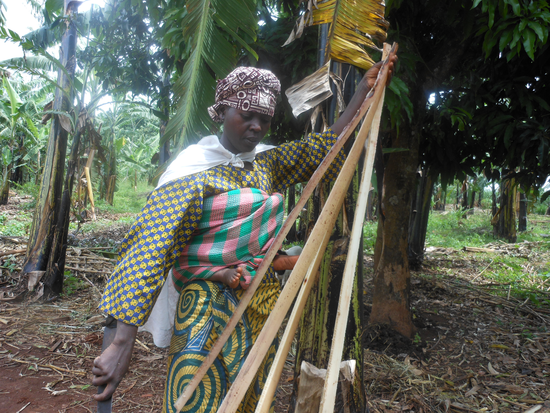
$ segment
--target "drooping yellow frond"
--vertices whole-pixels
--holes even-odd
[[[287,43],[300,35],[304,25],[330,24],[329,35],[325,56],[325,60],[332,59],[351,64],[364,69],[369,69],[374,63],[367,52],[367,49],[380,50],[374,41],[383,42],[386,38],[386,31],[389,24],[384,18],[385,3],[381,0],[329,0],[313,4],[313,0],[309,0],[308,11],[302,16]]]

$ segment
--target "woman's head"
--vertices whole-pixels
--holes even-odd
[[[207,109],[212,119],[217,122],[223,122],[222,106],[226,106],[245,111],[250,111],[273,116],[277,97],[280,92],[280,83],[276,76],[268,70],[251,67],[238,67],[229,74],[226,78],[219,80],[216,89],[215,104]]]
[[[258,144],[268,131],[275,107],[277,96],[280,92],[280,82],[273,73],[267,70],[248,67],[238,67],[225,78],[219,81],[217,87],[215,104],[208,109],[210,115],[215,122],[224,122],[224,130],[220,141],[224,147],[234,153],[249,152]]]

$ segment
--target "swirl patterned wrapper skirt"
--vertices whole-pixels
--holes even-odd
[[[174,405],[177,399],[200,366],[226,325],[233,313],[244,291],[240,289],[232,289],[222,284],[203,280],[189,282],[180,294],[168,359],[168,368],[163,407],[163,412],[175,412]],[[240,321],[210,369],[182,411],[195,413],[216,412],[229,388],[234,380],[274,306],[279,294],[279,283],[271,267],[270,268]],[[277,349],[277,338],[272,344],[238,410],[243,413],[254,412]]]

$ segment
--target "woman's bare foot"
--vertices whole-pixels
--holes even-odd
[[[276,255],[272,262],[274,270],[279,272],[280,271],[289,270],[293,269],[296,263],[299,258],[299,255],[289,256],[291,255]]]
[[[243,274],[243,271],[248,272],[242,267],[235,268],[229,268],[223,269],[213,274],[210,278],[211,281],[219,282],[223,283],[231,288],[237,288],[239,285],[240,279]]]

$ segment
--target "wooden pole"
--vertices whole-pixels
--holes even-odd
[[[265,256],[257,271],[256,275],[242,297],[240,302],[226,326],[193,378],[188,384],[174,405],[176,412],[180,412],[185,405],[227,341],[246,309],[268,268],[292,225],[300,213],[306,202],[324,174],[362,118],[373,103],[377,103],[380,98],[381,93],[375,93],[378,89],[375,84],[374,90],[369,93],[358,112],[352,120],[343,130],[338,140],[312,175],[297,204],[288,217]],[[292,275],[282,293],[279,301],[284,297],[288,287],[292,285],[292,289],[297,290],[301,280],[297,282],[298,276],[294,277],[294,282],[290,282]],[[388,70],[385,63],[380,70],[377,82],[385,84]],[[299,259],[292,274],[298,274],[296,268],[300,263]],[[398,50],[396,44],[392,48],[392,55]],[[305,272],[303,268],[301,272],[301,278]],[[302,267],[305,268],[305,261],[303,261]],[[296,295],[295,291],[292,298]]]
[[[237,411],[238,407],[266,354],[296,295],[298,289],[303,279],[309,263],[313,258],[316,251],[324,244],[323,249],[329,240],[323,235],[333,227],[338,216],[336,212],[340,209],[352,178],[374,118],[375,110],[370,109],[367,113],[366,117],[345,163],[337,179],[315,226],[297,262],[295,267],[265,325],[257,339],[255,344],[218,410],[218,413],[233,413]],[[388,65],[384,64],[381,69],[374,90],[372,104],[377,108],[383,94],[388,73]]]
[[[333,336],[332,346],[320,404],[319,413],[333,413],[335,402],[346,329],[357,261],[360,243],[363,233],[363,225],[370,187],[380,124],[380,120],[385,93],[384,89],[378,105],[366,149],[365,160],[352,229],[350,243],[343,276]],[[385,45],[383,58],[387,57],[389,45]]]

